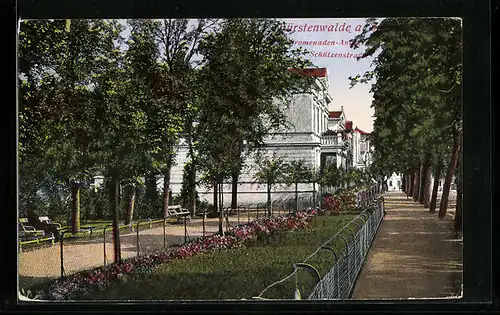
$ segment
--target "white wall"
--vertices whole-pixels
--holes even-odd
[[[401,191],[402,179],[401,175],[399,174],[393,173],[389,179],[387,180],[388,190],[391,191]]]

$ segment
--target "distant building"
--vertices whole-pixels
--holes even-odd
[[[393,173],[389,178],[387,181],[387,187],[388,191],[401,191],[402,189],[402,178],[401,174],[399,174]]]

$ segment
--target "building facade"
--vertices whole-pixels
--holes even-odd
[[[333,99],[329,93],[328,74],[326,68],[313,68],[300,72],[304,75],[314,78],[312,88],[310,92],[295,95],[288,109],[287,119],[290,129],[270,134],[265,140],[264,150],[270,155],[275,154],[287,161],[302,160],[318,169],[326,163],[333,162],[340,168],[348,169],[353,168],[364,169],[371,163],[371,155],[372,149],[369,143],[368,134],[357,128],[352,128],[352,121],[347,121],[342,106],[340,111],[329,111],[329,106]],[[254,175],[256,171],[256,166],[252,156],[247,156],[245,164],[240,177],[238,191],[238,201],[242,203],[249,203],[264,202],[266,198],[266,188],[264,184],[255,182]],[[174,195],[180,193],[182,182],[184,164],[187,160],[188,147],[181,141],[177,149],[176,164],[172,167],[171,176],[171,190]],[[276,186],[273,190],[273,200],[287,198],[293,194],[292,187],[283,184]],[[203,200],[210,202],[213,194],[210,187],[198,187],[199,196]],[[223,187],[224,199],[224,204],[230,204],[231,185],[229,183]],[[312,184],[300,184],[298,188],[303,194],[312,194],[313,190]],[[158,188],[162,189],[163,179],[158,176]]]

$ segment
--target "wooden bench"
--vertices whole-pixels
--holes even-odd
[[[47,216],[42,216],[38,218],[41,224],[48,227],[48,226],[52,226],[52,225],[56,226],[57,229],[60,230],[62,229],[62,224],[60,223],[54,222]]]
[[[54,245],[55,238],[53,234],[51,232],[50,235],[45,235],[41,236],[37,235],[27,235],[19,236],[19,251],[22,252],[22,248],[24,245],[31,244],[40,244],[41,242],[50,241],[52,246],[53,245]]]
[[[189,221],[191,218],[191,216],[189,210],[181,207],[180,205],[174,205],[168,207],[168,212],[169,216],[174,217],[176,217],[179,222],[181,218],[186,217]]]
[[[38,230],[34,227],[30,225],[28,225],[28,219],[26,218],[19,218],[19,226],[18,224],[19,231],[19,235],[20,237],[39,236],[44,236],[46,231],[42,230]]]

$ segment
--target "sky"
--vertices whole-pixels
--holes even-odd
[[[365,24],[365,18],[332,18],[330,19],[283,19],[295,32],[289,36],[296,42],[296,47],[300,46],[316,53],[309,58],[316,66],[327,68],[330,91],[333,101],[330,105],[330,110],[340,110],[342,105],[347,119],[353,121],[353,127],[357,126],[364,131],[369,132],[373,131],[373,110],[370,106],[372,102],[372,93],[369,92],[371,84],[358,84],[350,89],[348,77],[363,73],[371,68],[373,57],[358,60],[354,57],[345,57],[341,54],[358,55],[363,52],[364,48],[352,49],[347,45],[341,45],[346,43],[360,33],[362,28]],[[303,42],[320,41],[322,45],[312,45]]]

